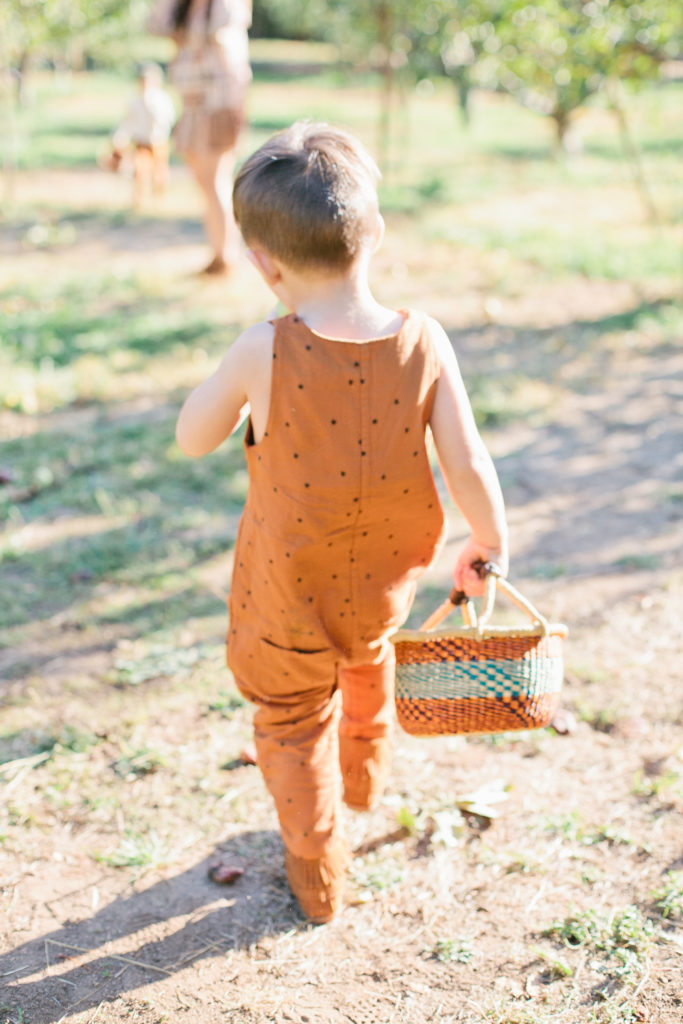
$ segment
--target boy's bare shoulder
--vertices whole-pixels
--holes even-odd
[[[238,337],[235,342],[236,345],[255,348],[272,346],[274,335],[274,326],[272,322],[268,321],[261,321],[247,327]]]
[[[273,323],[266,321],[262,321],[249,326],[238,336],[230,347],[228,355],[233,359],[237,358],[242,362],[247,362],[253,365],[262,364],[267,360],[272,359],[274,328]]]
[[[439,321],[426,314],[425,323],[429,333],[430,339],[439,358],[442,363],[446,360],[449,361],[454,358],[454,352],[452,344],[444,328]]]

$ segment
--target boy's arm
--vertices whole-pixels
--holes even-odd
[[[455,586],[473,596],[483,592],[483,585],[472,565],[477,559],[496,561],[505,575],[508,569],[507,528],[503,496],[493,462],[477,429],[469,400],[450,341],[441,326],[435,321],[430,321],[433,341],[441,366],[430,422],[441,470],[451,497],[465,518],[471,530],[471,535],[459,554],[454,571]]]
[[[176,427],[176,439],[183,453],[197,458],[213,451],[237,428],[249,411],[248,404],[250,396],[263,389],[264,371],[268,369],[272,354],[273,327],[268,323],[259,323],[249,328],[234,342],[213,374],[191,392],[180,411]]]
[[[123,119],[113,132],[112,139],[112,145],[116,151],[122,151],[127,148],[131,141],[137,121],[139,120],[139,113],[140,101],[139,96],[134,96],[130,101]]]

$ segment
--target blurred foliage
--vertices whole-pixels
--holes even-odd
[[[532,4],[525,0],[377,0],[310,0],[303,13],[298,0],[259,0],[269,24],[285,34],[307,33],[334,41],[349,60],[381,69],[401,83],[413,85],[436,76],[448,76],[456,85],[465,114],[470,89],[476,86],[510,93],[523,104],[554,119],[559,140],[564,138],[573,112],[610,80],[640,81],[655,78],[662,62],[680,57],[683,34],[683,17],[678,0],[541,0]]]
[[[527,106],[554,119],[560,141],[569,127],[571,114],[611,80],[642,81],[656,77],[661,62],[676,55],[680,48],[681,17],[679,5],[657,0],[646,0],[641,5],[629,0],[572,0],[546,0],[532,5],[518,0],[506,3],[501,17],[501,5],[493,0],[480,0],[469,6],[470,16],[457,37],[459,44],[445,54],[446,63],[450,60],[457,64],[469,60],[474,64],[472,78],[476,85],[507,91]],[[481,22],[481,7],[488,8],[489,17]]]
[[[663,61],[679,58],[682,49],[683,15],[677,0],[483,0],[310,0],[256,0],[254,11],[254,34],[330,40],[351,64],[382,70],[388,90],[445,76],[453,81],[466,117],[470,90],[479,87],[507,92],[529,108],[554,118],[559,142],[563,142],[574,112],[610,81],[640,81],[655,78]],[[13,67],[18,83],[30,60],[37,57],[77,68],[88,57],[103,61],[125,58],[118,44],[142,32],[151,0],[17,0],[0,8],[0,66]]]
[[[149,0],[15,0],[0,7],[0,41],[3,63],[16,64],[25,54],[34,53],[49,59],[67,60],[88,45],[127,35],[142,28],[149,8]]]

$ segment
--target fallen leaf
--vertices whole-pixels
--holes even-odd
[[[463,830],[464,820],[462,815],[458,809],[452,810],[442,810],[433,813],[433,819],[435,827],[431,839],[433,845],[442,845],[448,847],[452,847],[457,846]]]
[[[243,869],[219,862],[209,866],[208,873],[211,880],[217,884],[228,885],[234,884],[244,873]]]
[[[509,787],[503,780],[497,779],[483,785],[471,793],[462,795],[455,798],[454,803],[461,811],[485,818],[495,819],[499,813],[498,809],[492,805],[506,800]]]

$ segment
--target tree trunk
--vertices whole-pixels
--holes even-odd
[[[391,3],[386,0],[382,0],[376,6],[376,15],[378,30],[378,38],[384,52],[383,63],[381,71],[383,83],[378,131],[378,150],[383,168],[388,167],[391,137],[391,131],[392,109],[394,97],[394,70],[391,60],[393,25]]]
[[[26,106],[28,101],[27,84],[28,75],[30,67],[31,57],[29,52],[24,51],[21,56],[16,67],[13,72],[14,76],[15,92],[15,100],[17,107],[22,108]]]
[[[558,154],[563,155],[566,153],[565,143],[566,136],[570,126],[571,116],[571,112],[564,109],[556,108],[551,114],[555,128],[555,146]]]
[[[470,106],[471,84],[468,68],[464,66],[460,66],[452,74],[458,98],[458,103],[464,127],[469,128],[471,124],[471,110]]]
[[[607,81],[607,93],[610,107],[615,117],[618,127],[622,146],[630,168],[634,182],[650,219],[655,224],[660,223],[660,216],[652,198],[644,172],[640,150],[631,132],[627,114],[622,98],[619,82],[613,79]]]

